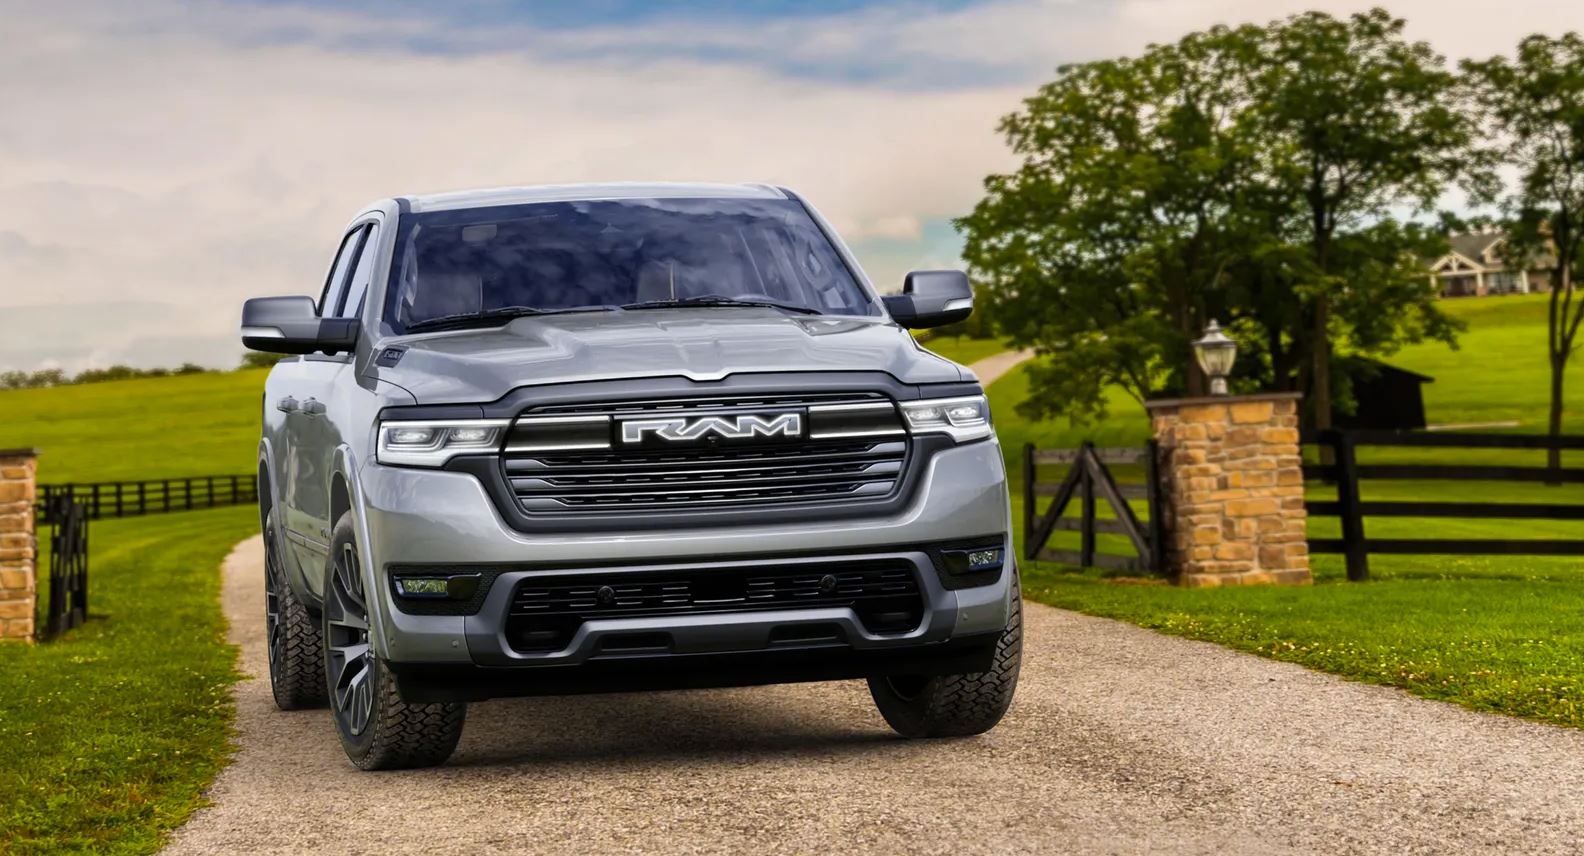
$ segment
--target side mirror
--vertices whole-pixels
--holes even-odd
[[[910,271],[906,276],[902,295],[883,296],[884,305],[895,322],[908,329],[925,329],[963,321],[971,315],[973,307],[973,292],[966,274],[955,270]]]
[[[331,354],[352,350],[358,338],[360,325],[356,318],[320,318],[317,314],[314,299],[304,296],[252,298],[244,303],[241,325],[242,342],[248,349],[283,354],[308,354],[320,351]]]

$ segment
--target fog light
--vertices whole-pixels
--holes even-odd
[[[398,594],[406,597],[429,598],[442,598],[447,597],[449,579],[445,577],[404,577],[396,579],[395,584]]]
[[[954,574],[964,574],[998,570],[1004,565],[1004,548],[983,546],[940,549],[940,556],[947,570]]]
[[[477,591],[481,575],[475,573],[438,576],[402,576],[394,578],[394,587],[399,596],[418,599],[436,599],[469,600]]]
[[[988,549],[986,550],[978,550],[969,552],[967,557],[970,571],[986,570],[999,567],[1002,561],[1000,549]]]

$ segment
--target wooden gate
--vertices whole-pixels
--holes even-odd
[[[73,501],[69,496],[53,497],[48,513],[53,529],[50,538],[50,553],[47,610],[43,620],[35,622],[37,637],[46,641],[84,623],[88,614],[88,506]]]
[[[1144,447],[1098,448],[1087,442],[1077,449],[1040,450],[1030,443],[1024,449],[1024,558],[1092,567],[1159,573],[1164,572],[1164,514],[1160,494],[1157,445],[1153,440]],[[1126,536],[1134,551],[1133,556],[1101,552],[1095,547],[1098,533]],[[1113,465],[1143,465],[1143,483],[1119,484],[1110,470]],[[1080,549],[1051,549],[1046,546],[1055,531],[1079,531]],[[1068,465],[1059,481],[1040,481],[1041,465]],[[1147,520],[1141,521],[1128,500],[1143,499],[1147,507]],[[1111,508],[1112,517],[1099,517],[1097,505],[1102,497]],[[1063,515],[1075,497],[1079,499],[1079,513],[1075,518]],[[1051,497],[1049,506],[1041,514],[1037,507],[1040,497]]]

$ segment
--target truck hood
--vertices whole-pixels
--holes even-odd
[[[681,376],[704,382],[742,373],[817,371],[883,371],[910,385],[972,380],[972,373],[919,347],[906,331],[883,320],[789,315],[777,309],[752,307],[711,307],[566,314],[516,319],[499,328],[432,333],[386,338],[374,352],[406,348],[394,365],[370,364],[369,374],[407,389],[422,405],[490,402],[519,387],[596,380]]]

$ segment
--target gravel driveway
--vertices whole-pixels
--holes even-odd
[[[264,671],[261,547],[257,538],[241,543],[225,565],[224,605],[249,678],[237,687],[239,753],[211,790],[214,803],[174,836],[171,853],[728,852],[754,853],[903,852],[1442,853],[1454,851],[1577,853],[1584,845],[1584,733],[1486,715],[1112,622],[1029,605],[1021,691],[1007,720],[987,737],[946,742],[894,740],[859,683],[501,701],[472,706],[460,748],[449,765],[430,771],[360,774],[345,761],[326,711],[283,713],[273,707]]]

